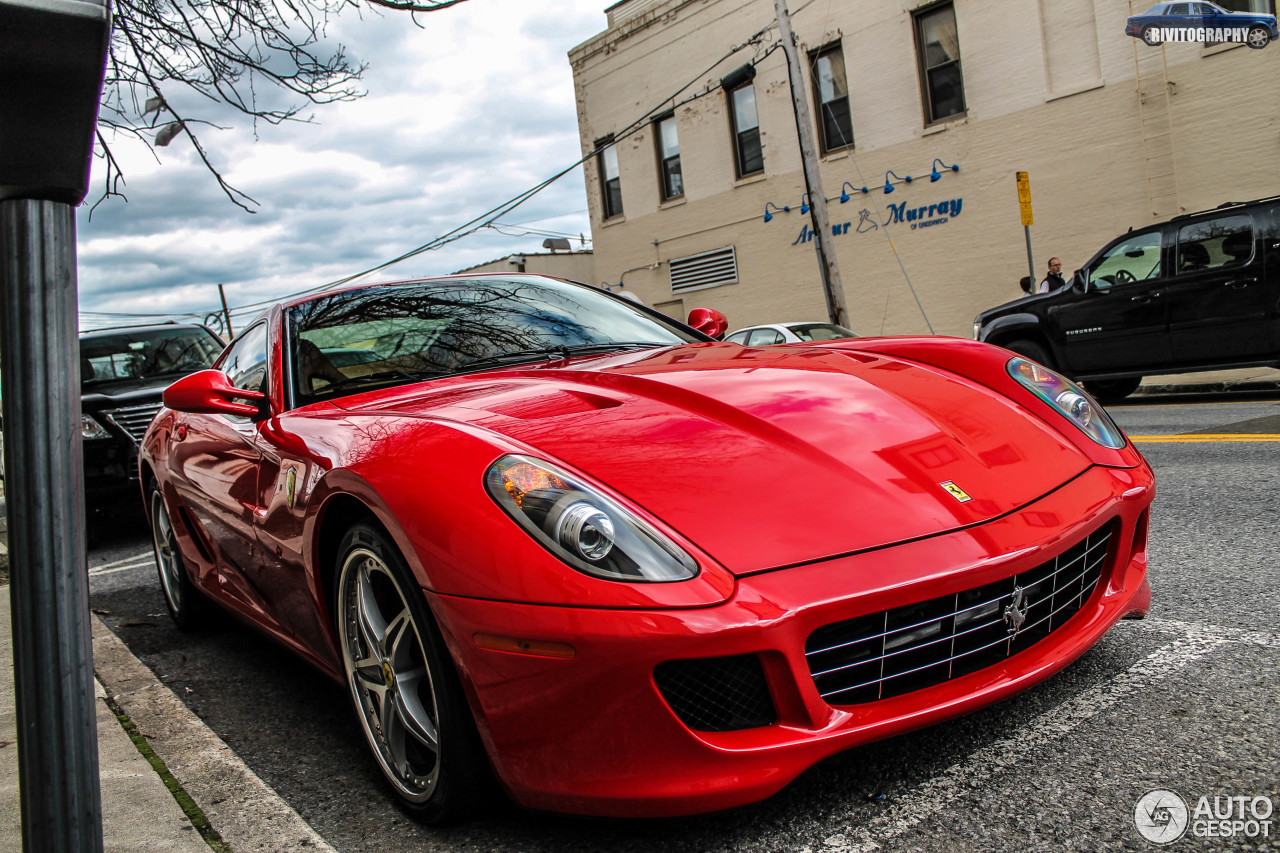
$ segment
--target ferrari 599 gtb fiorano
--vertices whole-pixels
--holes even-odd
[[[756,348],[718,341],[652,310],[586,286],[530,275],[426,279],[323,293],[274,306],[238,336],[214,367],[175,382],[144,439],[140,462],[165,600],[179,626],[194,626],[213,603],[245,618],[345,685],[371,754],[397,796],[425,821],[452,821],[475,807],[492,776],[515,801],[532,808],[605,816],[685,815],[762,800],[830,754],[982,708],[1046,679],[1089,649],[1118,619],[1147,612],[1146,547],[1153,472],[1105,412],[1071,381],[1028,359],[982,342],[945,338],[859,338]]]

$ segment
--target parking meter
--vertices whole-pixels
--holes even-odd
[[[10,582],[23,844],[24,851],[101,853],[103,846],[85,548],[80,410],[74,208],[86,195],[110,26],[110,12],[105,0],[0,0],[0,342],[3,346],[6,511],[9,519]]]

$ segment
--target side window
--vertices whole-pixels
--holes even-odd
[[[734,132],[735,160],[738,177],[746,177],[764,171],[762,148],[753,84],[749,82],[732,91],[729,98],[732,124]]]
[[[620,176],[616,146],[613,143],[613,135],[597,140],[596,146],[599,151],[597,164],[600,176],[603,210],[603,219],[610,219],[623,214],[623,206],[620,185]]]
[[[267,326],[265,322],[257,325],[245,333],[227,354],[220,368],[227,376],[233,386],[244,390],[257,391],[263,390],[267,369]]]
[[[676,119],[675,114],[669,114],[654,121],[659,167],[661,196],[664,201],[683,196],[684,192]]]
[[[725,341],[734,343],[745,344],[748,332],[738,332],[725,338]]]
[[[848,89],[842,47],[838,44],[821,50],[812,56],[811,63],[815,100],[819,106],[820,115],[818,123],[823,153],[851,146],[854,140],[851,122]]]
[[[1121,285],[1135,281],[1158,278],[1161,274],[1161,235],[1158,230],[1137,235],[1122,241],[1111,248],[1088,270],[1088,281],[1091,287],[1104,290],[1116,285]]]
[[[1177,270],[1179,274],[1246,264],[1253,255],[1254,238],[1251,218],[1247,215],[1237,215],[1194,223],[1181,227],[1178,233]]]
[[[953,3],[942,3],[915,14],[915,23],[918,59],[925,103],[926,125],[966,112],[955,11]]]
[[[1188,4],[1184,3],[1169,4],[1166,14],[1171,15],[1185,15],[1189,14]]]
[[[749,346],[761,346],[774,344],[783,342],[783,336],[778,332],[771,329],[759,329],[752,332],[748,341]]]

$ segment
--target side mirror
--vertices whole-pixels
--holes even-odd
[[[688,325],[700,332],[718,340],[727,332],[728,326],[727,317],[722,313],[714,309],[698,307],[692,310],[689,315]]]
[[[1073,291],[1083,294],[1087,291],[1087,281],[1085,275],[1084,270],[1077,270],[1073,276],[1071,287]]]
[[[190,413],[222,414],[253,418],[261,415],[266,396],[260,392],[250,391],[234,387],[223,372],[212,369],[206,369],[179,379],[165,390],[162,398],[165,406],[175,411]],[[235,402],[241,400],[249,402]]]

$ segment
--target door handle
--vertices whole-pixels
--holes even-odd
[[[1142,295],[1144,296],[1136,296],[1130,297],[1130,301],[1135,303],[1144,304],[1148,304],[1151,300],[1151,296]]]
[[[1226,282],[1226,286],[1232,289],[1242,289],[1252,284],[1256,283],[1257,279],[1239,279]]]

